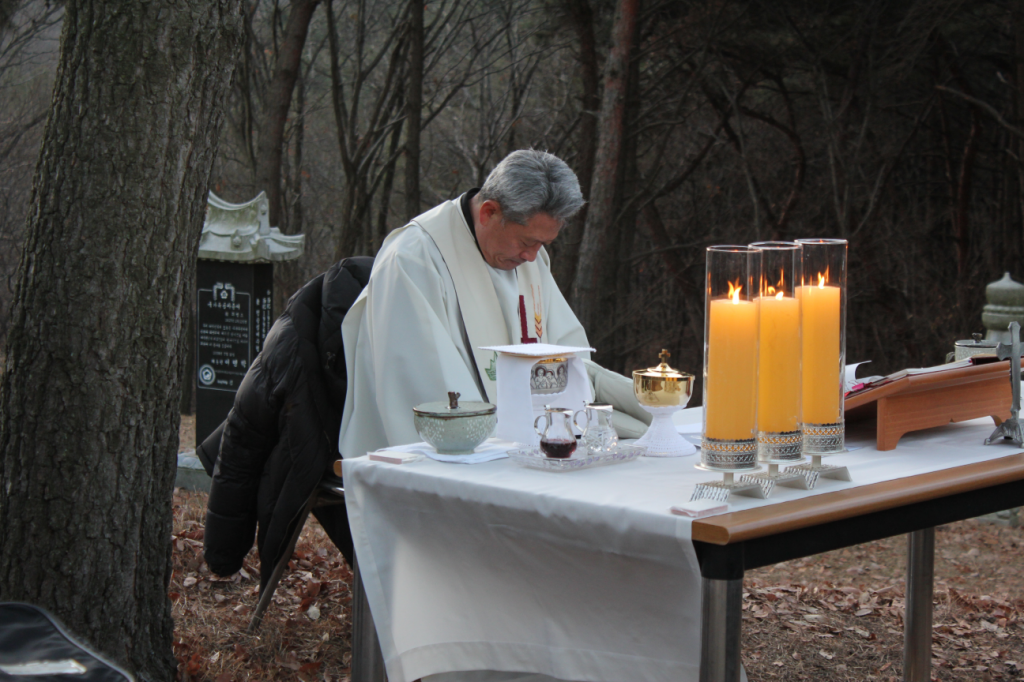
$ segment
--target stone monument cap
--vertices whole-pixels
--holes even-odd
[[[208,206],[199,245],[199,259],[252,263],[263,263],[293,260],[301,256],[304,249],[305,235],[284,235],[278,228],[269,226],[269,205],[265,192],[261,192],[253,199],[247,202],[236,204],[225,201],[210,191],[208,198]]]
[[[1014,281],[1009,272],[1005,272],[1001,279],[986,286],[986,297],[989,303],[995,304],[1024,306],[1024,284]]]
[[[987,303],[984,307],[982,315],[982,321],[987,331],[986,339],[1010,343],[1010,335],[1008,330],[1010,323],[1015,321],[1024,325],[1024,284],[1014,281],[1008,271],[1000,280],[991,283],[986,286],[986,297]]]

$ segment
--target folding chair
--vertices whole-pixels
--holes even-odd
[[[382,655],[374,623],[365,596],[357,559],[352,569],[353,576],[352,593],[352,628],[351,645],[352,651],[351,682],[385,682],[387,678]],[[308,517],[313,509],[345,503],[345,493],[341,477],[327,475],[321,480],[303,508],[286,550],[277,563],[269,581],[262,592],[252,619],[247,629],[248,634],[255,633],[294,552],[295,547]]]

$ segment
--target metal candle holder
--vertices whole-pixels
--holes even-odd
[[[769,463],[768,470],[742,477],[743,482],[759,485],[765,497],[770,496],[776,485],[791,487],[799,489],[808,490],[813,487],[806,476],[800,472],[789,471],[792,467],[780,472],[778,463]]]
[[[845,452],[845,434],[843,373],[845,365],[845,328],[847,289],[847,241],[840,239],[797,239],[802,248],[801,265],[801,284],[797,294],[801,301],[802,391],[802,455],[811,457],[811,462],[786,468],[786,473],[802,473],[811,487],[822,477],[850,480],[847,468],[821,464],[821,458]]]
[[[760,484],[767,496],[777,485],[787,485],[807,489],[807,480],[801,473],[779,472],[779,465],[803,463],[801,419],[801,334],[800,301],[797,288],[800,282],[802,247],[796,242],[757,242],[750,245],[761,250],[761,275],[757,302],[759,306],[759,341],[757,433],[759,462],[768,465],[768,470],[743,477],[748,481]]]
[[[764,487],[757,482],[746,481],[747,476],[742,476],[739,481],[735,481],[735,472],[723,472],[723,480],[697,484],[691,497],[691,501],[707,499],[723,502],[727,501],[730,495],[742,495],[762,499],[767,497]],[[696,468],[707,471],[721,471],[697,463]],[[760,467],[756,467],[751,471],[758,471]]]
[[[734,475],[758,472],[756,430],[757,392],[757,305],[754,300],[759,286],[761,261],[759,249],[747,246],[712,246],[707,249],[705,304],[705,339],[703,395],[704,415],[700,470],[722,472],[724,480],[698,485],[692,499],[727,499],[731,493],[765,497],[761,485],[747,481],[736,481]]]
[[[807,489],[813,489],[821,477],[850,482],[852,479],[846,466],[839,466],[822,464],[821,459],[823,455],[811,455],[811,461],[786,468],[784,473],[791,474],[798,474],[804,477],[806,481]]]
[[[744,476],[743,480],[750,483],[755,483],[761,486],[766,497],[770,495],[776,485],[791,487],[807,490],[813,488],[817,481],[818,474],[810,476],[800,467],[806,467],[811,465],[801,464],[787,467],[783,472],[779,470],[780,465],[790,464],[804,461],[803,456],[798,454],[797,458],[773,458],[767,457],[761,458],[760,453],[764,452],[763,443],[777,434],[763,433],[762,431],[759,435],[759,458],[762,464],[768,464],[768,470]],[[792,444],[793,434],[782,434],[787,436],[785,450],[791,452],[794,448]],[[821,464],[818,458],[819,466],[829,466]],[[800,432],[796,431],[797,437]]]

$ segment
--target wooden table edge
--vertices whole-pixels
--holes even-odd
[[[695,520],[691,525],[692,540],[718,545],[726,545],[876,512],[1024,479],[1024,452],[1018,451],[1004,457],[833,492]],[[1006,447],[998,444],[991,447]]]

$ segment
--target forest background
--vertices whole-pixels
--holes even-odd
[[[673,352],[673,366],[698,374],[702,363],[704,246],[806,237],[838,237],[850,240],[847,360],[874,360],[873,374],[942,362],[954,341],[979,330],[985,285],[1008,271],[1019,279],[1024,227],[1024,13],[1010,0],[811,1],[559,0],[255,0],[245,5],[245,45],[225,100],[227,108],[212,190],[231,202],[269,192],[273,226],[308,237],[303,258],[275,268],[278,305],[299,286],[344,256],[375,253],[386,234],[420,212],[477,185],[506,153],[526,146],[547,150],[565,159],[579,176],[588,205],[550,248],[556,279],[584,323],[601,364],[624,372],[654,364],[662,346]],[[60,2],[0,1],[0,336],[7,330],[36,158],[52,90],[62,13]]]

